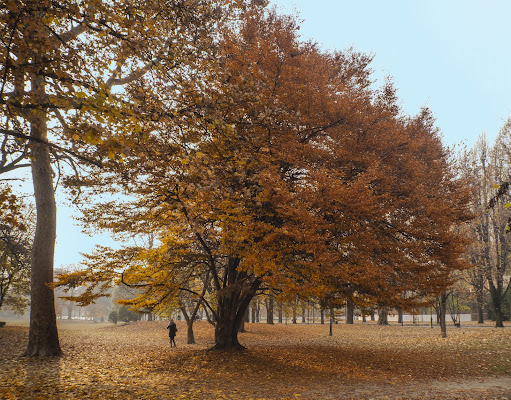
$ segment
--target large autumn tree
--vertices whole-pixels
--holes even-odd
[[[123,136],[127,128],[135,132],[144,122],[138,118],[137,107],[127,93],[135,83],[143,80],[153,82],[144,94],[147,104],[161,102],[165,87],[172,85],[173,75],[186,74],[202,62],[202,53],[208,49],[214,26],[235,1],[176,0],[167,2],[122,0],[107,1],[47,0],[2,0],[0,15],[1,42],[0,51],[0,113],[3,141],[2,170],[8,171],[29,163],[31,167],[37,215],[37,223],[32,254],[32,300],[29,341],[25,355],[31,356],[60,354],[55,317],[53,292],[48,285],[53,279],[53,260],[56,231],[56,212],[53,166],[68,161],[73,167],[85,163],[101,165],[103,159],[121,159],[130,145]]]
[[[119,275],[125,283],[145,290],[140,300],[163,301],[178,290],[193,291],[190,279],[187,286],[182,279],[202,277],[203,288],[194,292],[202,300],[215,321],[215,349],[240,348],[237,336],[245,311],[256,293],[269,287],[278,292],[321,298],[339,293],[345,298],[365,298],[390,303],[406,298],[409,303],[441,290],[447,283],[450,270],[464,267],[459,257],[463,245],[452,226],[467,217],[464,197],[429,113],[425,112],[414,118],[399,118],[391,84],[374,93],[368,67],[371,57],[351,51],[326,53],[313,44],[298,40],[296,20],[257,7],[245,9],[238,24],[230,24],[221,33],[215,59],[218,66],[202,76],[180,77],[190,92],[174,91],[171,96],[184,106],[168,117],[168,110],[145,106],[145,86],[140,86],[140,113],[153,113],[154,119],[144,127],[142,135],[131,136],[130,143],[137,143],[122,161],[96,178],[100,184],[91,192],[129,193],[135,201],[111,201],[85,211],[84,222],[123,234],[144,234],[148,229],[159,233],[160,248],[150,254],[141,250],[121,276],[118,262],[97,262],[95,275],[86,270],[67,279],[74,284],[92,282],[89,293],[91,299],[97,286]]]

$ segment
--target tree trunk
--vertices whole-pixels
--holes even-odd
[[[398,313],[398,323],[403,324],[403,310],[400,308],[397,309]]]
[[[323,324],[325,323],[324,318],[324,308],[321,308],[320,311],[320,323]]]
[[[502,296],[500,292],[494,285],[490,284],[490,292],[492,301],[492,305],[494,309],[495,315],[495,327],[504,327],[503,322],[502,298]]]
[[[24,356],[48,356],[61,355],[56,320],[54,292],[49,286],[53,281],[53,272],[54,252],[56,236],[56,205],[53,186],[53,174],[48,146],[34,141],[31,145],[31,163],[37,219],[32,253],[31,268],[31,301],[30,324],[28,344]],[[31,117],[31,136],[43,140],[47,140],[46,116],[40,110]],[[44,90],[42,79],[38,77],[33,79],[32,90],[41,94]]]
[[[251,308],[251,322],[254,323],[256,322],[256,313],[255,304],[253,300]]]
[[[283,308],[282,303],[279,302],[278,305],[278,321],[280,324],[283,323]]]
[[[354,304],[352,299],[348,299],[346,306],[346,324],[354,324]]]
[[[273,295],[270,293],[266,303],[267,307],[267,324],[273,324],[274,314],[273,316],[274,300]]]
[[[384,307],[378,310],[378,325],[388,325],[388,309]]]
[[[447,337],[446,318],[446,307],[448,294],[444,293],[445,294],[442,294],[440,298],[439,311],[440,318],[439,319],[441,330],[441,335],[442,339]]]
[[[237,271],[241,259],[233,257],[228,260],[226,280],[227,286],[217,292],[217,305],[215,331],[215,345],[210,350],[242,350],[245,348],[238,342],[238,334],[247,309],[251,301],[254,297],[261,283],[260,278],[250,281],[245,272]]]
[[[215,327],[215,345],[210,350],[242,350],[246,348],[240,344],[238,340],[238,335],[245,311],[249,304],[250,299],[239,299],[239,293],[234,292],[219,295],[217,311],[217,319]]]
[[[249,322],[249,307],[247,307],[245,311],[245,313],[241,323],[239,331],[240,333],[244,333],[246,332],[245,327],[245,322]]]
[[[186,321],[187,325],[187,344],[195,344],[194,332],[193,327],[194,320],[190,318]]]
[[[480,304],[478,299],[477,309],[478,317],[478,324],[484,324],[484,302]]]

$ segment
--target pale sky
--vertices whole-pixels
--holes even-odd
[[[288,13],[298,12],[302,21],[300,31],[303,39],[312,39],[328,50],[342,50],[352,46],[359,51],[374,54],[373,69],[375,78],[382,82],[386,75],[392,76],[403,108],[407,114],[415,115],[423,105],[429,107],[437,118],[437,126],[442,130],[445,144],[452,145],[463,142],[471,147],[480,133],[485,132],[488,139],[493,140],[504,123],[511,114],[511,0],[281,0],[280,0],[270,2]]]
[[[472,146],[480,133],[484,132],[491,142],[511,112],[511,53],[510,49],[511,29],[511,0],[340,0],[271,0],[288,13],[298,13],[303,21],[300,25],[303,39],[314,39],[325,49],[345,49],[352,46],[357,50],[374,54],[373,64],[374,76],[381,83],[388,74],[393,78],[403,110],[410,115],[416,114],[422,106],[428,106],[437,118],[437,124],[443,133],[445,143],[451,145],[462,143]],[[81,258],[78,253],[91,251],[96,243],[107,245],[111,242],[106,235],[90,238],[81,234],[72,217],[75,211],[67,206],[63,195],[59,195],[57,242],[55,257],[55,267],[79,262]]]

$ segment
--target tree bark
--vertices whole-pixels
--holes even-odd
[[[478,294],[477,297],[477,304],[478,320],[478,324],[484,324],[484,300],[483,296]]]
[[[447,337],[446,318],[446,307],[448,294],[444,293],[445,294],[442,294],[440,298],[439,311],[440,319],[441,335],[442,339]]]
[[[274,315],[273,311],[274,307],[274,299],[272,294],[270,293],[266,303],[267,313],[267,324],[274,324],[273,319],[274,319]]]
[[[56,237],[56,205],[53,184],[53,174],[48,146],[34,141],[31,145],[31,166],[37,217],[36,228],[33,245],[31,265],[31,300],[30,323],[28,344],[24,356],[50,356],[61,355],[56,320],[54,292],[49,286],[53,281],[54,252]],[[31,136],[43,140],[47,140],[46,114],[42,111],[33,112],[31,120]],[[44,91],[43,81],[39,76],[32,80],[32,91],[41,95]]]
[[[388,309],[385,307],[378,309],[378,325],[388,325]]]
[[[397,309],[398,313],[398,323],[403,324],[403,310],[400,308]]]
[[[217,291],[217,305],[215,329],[215,345],[208,350],[242,350],[246,348],[238,342],[238,334],[247,309],[251,301],[254,297],[262,281],[258,278],[250,280],[245,272],[237,271],[241,259],[232,256],[228,261],[226,276],[223,289]]]
[[[354,324],[354,304],[352,299],[348,299],[346,306],[346,324]]]
[[[494,285],[490,284],[490,292],[492,300],[492,304],[494,309],[495,315],[495,327],[504,327],[503,323],[503,319],[502,300],[501,290],[499,291]]]

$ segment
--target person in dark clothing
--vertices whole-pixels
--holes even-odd
[[[169,322],[169,325],[168,323],[167,328],[169,331],[170,346],[172,349],[173,345],[176,347],[175,338],[177,331],[177,327],[172,318]]]

